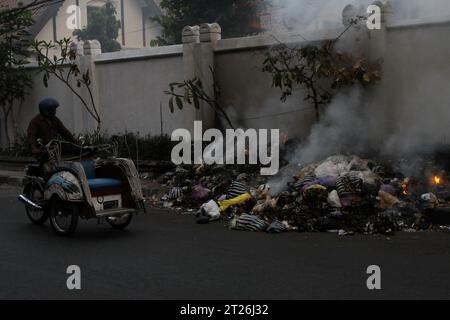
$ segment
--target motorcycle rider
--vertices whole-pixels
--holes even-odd
[[[57,109],[60,106],[58,101],[53,98],[49,97],[43,99],[39,104],[39,114],[31,120],[28,129],[28,141],[31,147],[32,152],[34,157],[40,157],[42,153],[41,145],[40,147],[37,139],[41,139],[44,145],[48,144],[51,140],[61,138],[72,143],[77,144],[76,140],[70,131],[66,128],[58,117],[56,117]]]

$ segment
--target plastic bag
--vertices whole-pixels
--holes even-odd
[[[220,218],[220,209],[217,203],[213,200],[210,201],[206,203],[201,206],[201,209],[203,209],[205,213],[209,216],[211,220],[216,220]]]
[[[248,201],[252,198],[251,194],[247,193],[244,194],[239,196],[231,199],[222,201],[219,203],[220,207],[220,212],[226,211],[229,208],[233,206],[242,204]]]
[[[328,198],[328,204],[334,208],[342,208],[342,206],[337,190],[333,190],[333,191],[329,193]]]

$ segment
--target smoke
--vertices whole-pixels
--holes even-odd
[[[319,123],[314,125],[308,138],[293,155],[290,160],[302,164],[308,164],[333,154],[339,154],[351,150],[355,153],[360,153],[366,150],[373,136],[376,136],[377,128],[369,128],[367,124],[370,124],[368,110],[364,107],[363,102],[362,89],[355,87],[348,92],[337,95],[333,101],[328,107],[325,114]],[[355,134],[355,132],[361,132],[365,134]]]
[[[450,80],[444,74],[430,73],[416,77],[419,79],[417,83],[412,82],[411,84],[414,89],[399,107],[397,112],[391,115],[395,120],[394,130],[386,137],[386,141],[383,147],[384,152],[389,155],[395,154],[410,155],[417,153],[422,153],[431,151],[444,145],[450,144],[450,132],[448,129],[448,121],[450,118],[450,110],[448,107],[448,101],[450,101],[450,93],[448,89],[450,85]]]
[[[356,86],[343,93],[336,95],[332,102],[326,109],[321,120],[313,126],[310,135],[288,158],[290,165],[281,171],[279,175],[269,181],[274,195],[282,191],[300,167],[322,160],[332,155],[341,154],[365,156],[375,155],[379,157],[399,160],[406,159],[401,169],[405,174],[410,175],[423,169],[423,160],[419,155],[436,151],[443,146],[450,144],[450,132],[448,128],[448,119],[450,119],[450,111],[446,101],[450,101],[450,81],[441,75],[434,73],[424,75],[415,86],[416,90],[394,110],[381,104],[380,93],[370,94],[363,88]],[[429,94],[434,91],[440,92],[440,95]]]
[[[280,171],[279,175],[271,179],[269,182],[272,194],[275,195],[282,191],[286,186],[288,182],[292,180],[294,173],[298,172],[300,166],[305,166],[309,164],[326,158],[331,155],[352,153],[361,155],[367,151],[368,146],[377,145],[377,140],[379,145],[381,126],[377,123],[373,121],[372,109],[365,96],[362,88],[355,86],[346,92],[336,95],[332,102],[327,108],[320,122],[316,123],[312,128],[309,136],[303,143],[299,145],[295,151],[289,154],[288,160],[290,164],[287,169]]]
[[[407,59],[414,47],[417,51],[420,47],[435,45],[438,36],[423,34],[419,38],[416,34],[408,40],[413,41],[403,48],[400,46],[395,48],[396,58],[391,59],[389,66],[383,65],[384,72],[383,81],[396,87],[387,89],[381,85],[372,90],[354,87],[335,96],[333,100],[324,110],[320,122],[314,124],[307,137],[288,157],[289,165],[281,170],[278,176],[274,177],[269,181],[274,195],[279,193],[299,170],[299,166],[304,166],[337,154],[356,154],[362,156],[374,156],[392,159],[407,159],[402,170],[410,174],[418,170],[423,163],[418,154],[435,151],[443,145],[450,143],[450,132],[448,128],[450,92],[449,66],[439,66],[440,57],[434,61],[427,60],[432,55],[422,52],[423,57],[419,65],[415,58]],[[369,0],[279,0],[281,15],[292,31],[301,32],[312,28],[321,29],[336,26],[342,26],[342,10],[349,3],[361,8],[375,1]],[[450,16],[450,1],[446,0],[421,1],[417,0],[391,0],[394,22],[418,19],[432,20]],[[358,49],[355,43],[346,43],[344,48],[351,52]],[[446,46],[435,50],[435,56],[447,54]],[[408,77],[398,75],[398,67],[407,70]],[[298,98],[295,103],[302,103]],[[397,60],[401,56],[401,62]]]
[[[360,0],[289,0],[281,0],[275,2],[275,6],[279,8],[281,26],[291,31],[300,31],[321,28],[333,28],[342,25],[342,11],[345,6],[349,4],[358,5],[363,2],[365,3],[368,1]]]
[[[369,5],[375,2],[375,0],[272,0],[275,10],[278,14],[278,28],[291,31],[304,31],[314,29],[320,29],[333,28],[342,25],[342,12],[345,7],[350,4],[361,10],[361,13],[365,12],[365,8]],[[394,21],[399,22],[403,20],[422,19],[432,20],[450,16],[450,1],[446,0],[390,0],[393,10],[393,17]]]
[[[442,74],[432,73],[417,75],[415,80],[411,79],[409,83],[415,89],[406,97],[402,97],[400,101],[383,99],[383,90],[369,90],[356,86],[346,91],[335,96],[331,104],[327,106],[321,120],[313,126],[307,139],[288,160],[304,165],[317,161],[334,154],[357,154],[363,156],[378,155],[382,157],[397,158],[432,152],[443,145],[448,145],[450,141],[450,132],[448,128],[448,119],[450,119],[450,110],[447,104],[450,99],[450,79]],[[431,94],[436,91],[440,94]]]

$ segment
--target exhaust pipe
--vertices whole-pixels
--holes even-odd
[[[41,206],[35,203],[23,195],[20,195],[18,198],[18,200],[26,205],[28,205],[34,208],[35,209],[39,210],[43,210],[44,208]]]

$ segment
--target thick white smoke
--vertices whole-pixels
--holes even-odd
[[[339,154],[351,150],[356,153],[366,150],[372,135],[368,127],[369,121],[368,109],[364,109],[362,91],[359,87],[355,87],[347,93],[343,93],[336,96],[331,104],[327,108],[325,113],[320,122],[314,125],[308,138],[292,156],[291,161],[302,164],[307,164],[334,154]],[[357,132],[365,133],[367,134],[354,134]]]
[[[292,173],[298,170],[298,166],[321,160],[331,155],[343,153],[364,155],[370,151],[378,155],[392,158],[411,157],[425,150],[430,151],[435,146],[450,143],[450,132],[448,128],[450,92],[450,82],[447,67],[436,68],[431,61],[422,61],[420,67],[411,59],[410,65],[402,62],[402,67],[420,71],[409,72],[412,78],[403,83],[396,82],[395,70],[383,76],[390,77],[388,83],[398,86],[411,88],[410,96],[384,97],[386,89],[368,91],[357,86],[335,96],[332,102],[325,108],[321,121],[313,126],[309,135],[287,159],[291,165],[270,181],[274,195],[283,189],[292,178]],[[345,0],[285,0],[282,9],[283,16],[299,17],[296,31],[305,30],[305,26],[322,28],[327,27],[319,21],[340,22],[342,10],[347,4],[362,5],[373,3],[373,1],[358,0],[353,1]],[[417,0],[391,0],[394,11],[394,21],[421,19],[429,20],[450,17],[450,1],[446,0],[421,1]],[[402,49],[396,48],[400,54]],[[418,38],[414,38],[419,45]],[[408,51],[402,54],[409,55]],[[291,19],[293,26],[295,21]]]
[[[342,21],[342,12],[345,7],[350,4],[361,9],[364,13],[364,8],[376,1],[374,0],[272,0],[272,3],[279,16],[280,27],[292,31],[304,31],[309,29],[332,28],[340,25]],[[432,20],[450,16],[450,0],[390,0],[393,10],[393,19],[398,22],[405,20],[423,19]]]
[[[370,91],[356,86],[347,91],[336,95],[330,105],[327,106],[320,122],[315,124],[306,140],[288,160],[292,163],[305,165],[331,155],[340,153],[361,154],[374,153],[380,156],[392,158],[409,157],[450,144],[450,131],[448,125],[450,117],[450,109],[448,105],[450,98],[450,81],[447,75],[434,72],[427,74],[420,74],[420,80],[416,83],[410,82],[415,88],[407,99],[403,99],[399,104],[388,100],[388,106],[381,104],[387,101],[382,99],[383,91]],[[439,95],[431,94],[438,91]]]

